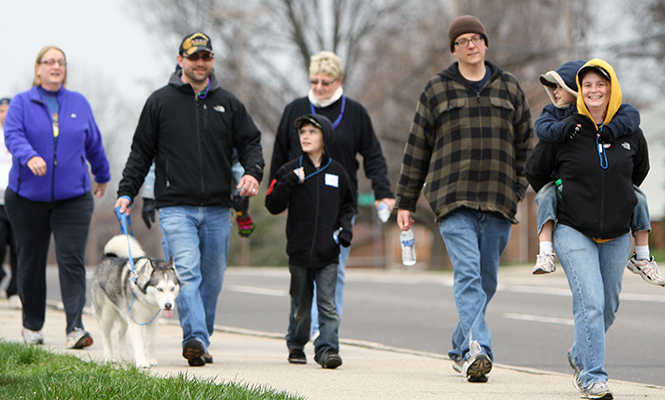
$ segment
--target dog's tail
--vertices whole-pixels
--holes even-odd
[[[131,248],[131,256],[134,258],[145,256],[144,252],[140,245],[132,236],[124,235],[116,235],[104,246],[104,256],[109,257],[116,257],[129,258]]]

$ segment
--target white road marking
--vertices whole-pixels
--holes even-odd
[[[509,313],[503,313],[504,318],[526,321],[539,322],[557,324],[567,325],[574,326],[574,320],[572,319],[557,318],[540,316],[523,314]]]

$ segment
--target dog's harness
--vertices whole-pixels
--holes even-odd
[[[127,237],[129,258],[127,259],[130,266],[131,275],[129,279],[133,284],[137,285],[138,275],[135,270],[135,264],[131,252],[131,247],[129,237],[134,235],[131,229],[131,219],[124,213],[120,213],[120,207],[116,207],[115,212],[120,224],[121,233]],[[138,325],[143,326],[151,324],[159,314],[160,310],[153,317],[148,323],[138,323],[133,316],[131,309],[135,296],[133,289],[132,291],[132,297],[128,308],[128,312],[132,321]]]

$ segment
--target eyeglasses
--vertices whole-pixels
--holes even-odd
[[[39,64],[51,66],[53,66],[57,63],[60,66],[66,66],[67,64],[65,60],[63,59],[58,60],[50,59],[51,60],[40,61]]]
[[[205,62],[208,62],[214,59],[214,57],[211,53],[207,52],[199,52],[201,53],[196,53],[189,56],[184,56],[184,57],[193,62],[195,62],[201,59]]]
[[[468,39],[465,38],[453,43],[461,48],[465,48],[468,47],[469,43],[473,41],[474,45],[479,45],[482,41],[483,43],[483,37],[479,35],[476,35]]]
[[[321,83],[322,86],[326,87],[331,85],[338,80],[336,79],[331,81],[327,81],[321,80],[322,81],[315,80],[311,80],[311,84],[315,86]]]

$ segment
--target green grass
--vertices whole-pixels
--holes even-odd
[[[274,390],[268,387],[254,386],[235,383],[216,384],[213,379],[201,379],[181,373],[177,376],[165,378],[156,377],[134,367],[121,367],[116,365],[98,364],[82,360],[73,355],[53,353],[39,346],[27,346],[21,343],[0,340],[0,399],[60,400],[69,399],[156,399],[162,400],[177,399],[245,399],[274,400],[295,400],[303,398]]]

